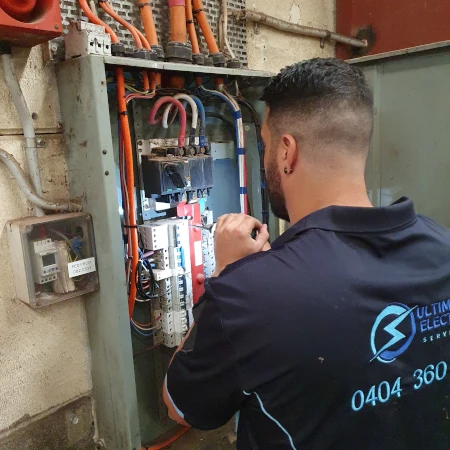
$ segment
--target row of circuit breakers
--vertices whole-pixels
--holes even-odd
[[[192,310],[194,304],[202,292],[203,286],[197,282],[197,277],[203,273],[207,279],[215,271],[214,242],[214,225],[213,212],[206,207],[208,190],[213,187],[213,157],[203,153],[186,156],[179,156],[174,148],[154,146],[149,154],[140,154],[140,160],[143,198],[152,199],[170,206],[179,205],[175,217],[148,221],[138,227],[141,242],[146,252],[152,252],[153,273],[157,287],[157,298],[152,300],[152,313],[158,330],[154,335],[154,345],[161,344],[173,349],[181,343],[193,321]]]

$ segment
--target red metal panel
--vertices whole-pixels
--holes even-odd
[[[30,47],[57,37],[62,34],[62,23],[59,0],[27,0],[20,2],[16,0],[0,0],[0,41],[9,41],[13,46]]]
[[[190,227],[189,231],[191,262],[191,266],[193,290],[193,297],[194,303],[197,303],[199,299],[204,292],[204,270],[202,246],[202,231],[198,228]],[[181,202],[177,207],[177,213],[178,217],[190,217],[189,225],[201,225],[201,219],[200,204],[198,203],[186,204],[185,202]]]
[[[450,40],[450,0],[336,0],[336,27],[338,33],[355,36],[359,29],[371,26],[376,36],[373,48],[366,54],[377,54],[446,40]],[[345,59],[351,57],[351,51],[348,46],[338,44],[336,48],[337,56]]]

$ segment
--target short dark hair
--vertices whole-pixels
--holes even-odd
[[[276,76],[271,81],[265,90],[262,99],[270,109],[269,126],[278,134],[289,133],[298,139],[303,139],[305,144],[311,143],[321,145],[328,144],[351,150],[358,148],[368,149],[373,127],[373,96],[361,70],[357,67],[335,58],[315,58],[286,67]]]

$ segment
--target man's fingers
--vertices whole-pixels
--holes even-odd
[[[255,239],[255,240],[257,244],[260,249],[263,249],[266,244],[268,243],[269,238],[269,234],[266,223],[265,225],[264,223],[258,231],[258,233]]]
[[[219,232],[237,216],[237,214],[226,214],[219,217],[216,223],[216,232]]]

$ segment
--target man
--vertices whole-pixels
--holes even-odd
[[[450,359],[450,233],[429,219],[416,215],[411,201],[403,198],[391,206],[373,208],[367,196],[363,175],[373,126],[373,99],[360,70],[336,59],[314,59],[287,68],[271,81],[263,97],[268,106],[262,134],[266,145],[265,165],[272,209],[277,216],[291,222],[292,227],[274,242],[270,251],[261,252],[268,240],[267,228],[255,219],[242,215],[229,215],[218,219],[216,235],[217,274],[206,282],[206,292],[196,310],[196,324],[169,368],[164,394],[172,418],[200,429],[218,428],[239,412],[237,449],[388,450],[449,449],[450,409],[447,369]],[[254,228],[260,232],[254,241],[249,234]]]

